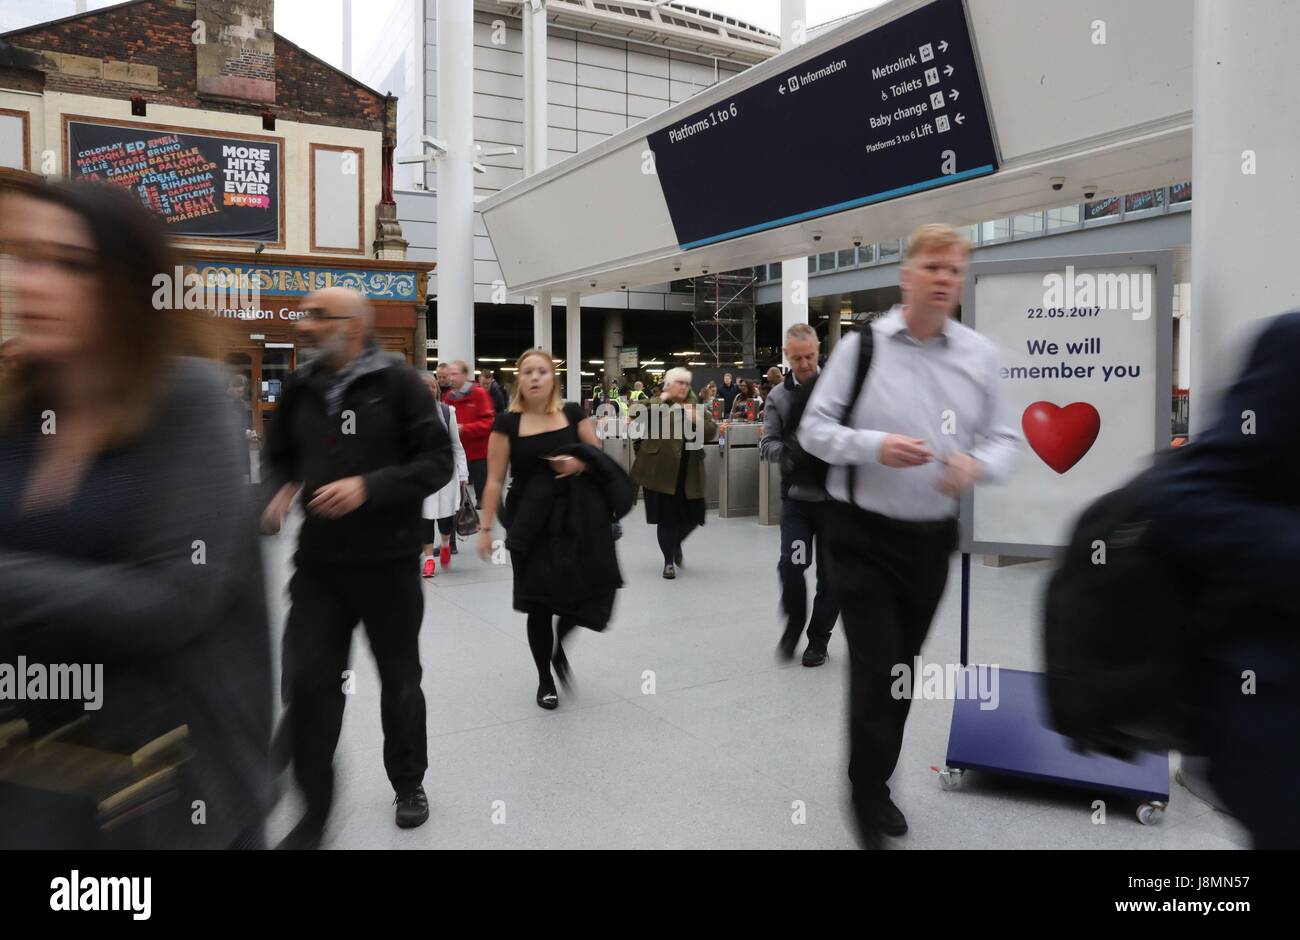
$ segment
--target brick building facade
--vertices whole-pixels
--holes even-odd
[[[191,272],[203,277],[237,278],[255,297],[209,311],[226,361],[250,377],[258,426],[275,406],[280,380],[296,363],[294,323],[302,297],[315,288],[340,283],[366,292],[375,308],[377,337],[384,348],[408,361],[424,363],[424,311],[430,262],[407,262],[391,190],[391,164],[396,135],[396,100],[366,86],[273,32],[274,0],[138,0],[13,31],[0,38],[0,173],[99,179],[126,185],[164,219]]]

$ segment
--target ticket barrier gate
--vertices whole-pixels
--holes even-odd
[[[758,443],[762,430],[761,424],[728,424],[719,434],[719,446],[722,456],[719,477],[719,516],[725,518],[754,515],[759,512],[759,458]]]
[[[780,521],[782,500],[781,495],[782,476],[779,462],[771,462],[760,459],[758,471],[758,521],[760,525],[778,525]]]

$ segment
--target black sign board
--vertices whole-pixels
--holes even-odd
[[[962,0],[938,0],[650,135],[656,169],[681,248],[688,249],[873,203],[995,172],[997,159]]]
[[[257,240],[277,244],[280,240],[280,141],[260,138],[239,138],[183,133],[163,127],[113,125],[68,121],[69,176],[74,179],[92,179],[129,188],[166,223],[170,233],[177,236],[222,239]]]

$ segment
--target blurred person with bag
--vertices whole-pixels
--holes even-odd
[[[434,577],[437,563],[440,562],[444,570],[449,569],[451,557],[451,541],[460,512],[467,500],[466,490],[469,480],[466,456],[460,441],[455,411],[441,400],[440,388],[435,374],[425,372],[422,377],[436,403],[446,425],[452,446],[455,474],[444,487],[426,498],[423,505],[424,535],[425,547],[421,562],[421,574],[426,579]],[[435,539],[440,543],[439,553],[435,562]]]
[[[247,443],[226,392],[228,378],[218,364],[186,357],[185,312],[155,307],[155,279],[178,271],[161,226],[128,190],[96,184],[60,183],[7,193],[0,204],[0,260],[18,333],[3,349],[9,365],[0,375],[0,662],[95,664],[103,668],[99,707],[72,701],[0,702],[0,725],[12,722],[0,739],[0,845],[49,848],[259,848],[271,797],[270,748],[272,704],[271,657],[262,564],[251,491],[243,482],[248,466]]]
[[[467,460],[470,481],[478,505],[482,505],[487,469],[488,440],[492,430],[496,413],[491,396],[484,388],[472,381],[468,364],[460,359],[447,364],[448,387],[444,390],[443,401],[455,408],[460,436]]]

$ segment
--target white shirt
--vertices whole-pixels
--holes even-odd
[[[898,305],[873,324],[873,358],[866,382],[846,425],[840,420],[850,399],[861,335],[847,335],[836,347],[818,381],[797,433],[801,444],[810,453],[832,464],[826,488],[834,499],[848,501],[848,465],[857,467],[854,502],[863,509],[902,520],[936,520],[956,515],[959,500],[938,490],[946,469],[943,457],[965,452],[984,463],[984,481],[1006,480],[1019,453],[1021,436],[1013,422],[1000,380],[998,350],[987,338],[948,318],[941,333],[923,343],[909,333]],[[891,433],[922,440],[936,458],[920,467],[892,468],[879,463],[884,438]]]

